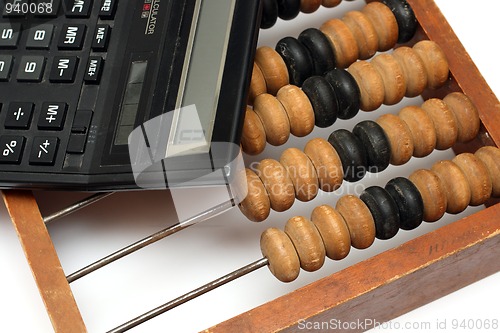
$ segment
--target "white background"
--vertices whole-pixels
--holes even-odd
[[[209,281],[260,258],[259,234],[270,225],[282,227],[287,219],[298,214],[308,216],[314,206],[324,203],[334,204],[340,194],[360,192],[361,184],[354,184],[332,194],[323,193],[311,203],[296,203],[291,211],[279,214],[272,214],[268,221],[258,224],[248,223],[237,209],[176,235],[73,284],[72,288],[85,321],[90,332],[103,332]],[[175,222],[176,218],[168,192],[118,194],[72,216],[51,224],[49,228],[64,268],[68,274],[110,252]],[[399,233],[392,242],[377,242],[371,250],[354,251],[342,262],[328,262],[318,273],[302,273],[298,280],[290,285],[276,282],[266,267],[227,286],[180,307],[137,328],[132,332],[194,332],[206,328],[342,268],[458,218],[448,216],[444,220],[434,224],[425,223],[416,231]],[[52,328],[4,206],[0,203],[0,332],[51,332]],[[493,90],[500,96],[498,24],[499,1],[436,0]],[[500,273],[492,276],[397,319],[400,324],[430,322],[447,320],[449,332],[452,319],[499,319]],[[344,2],[340,7],[328,10],[324,9],[312,15],[303,15],[291,22],[283,22],[261,35],[260,44],[274,46],[278,39],[287,35],[296,36],[307,27],[317,27],[329,18],[340,16],[348,10],[361,8],[364,2]],[[451,157],[451,152],[433,153],[429,158],[412,161],[411,166],[390,169],[379,175],[369,177],[363,182],[363,186],[375,184],[382,185],[395,176],[408,176],[415,167],[428,167],[433,161]],[[44,214],[63,207],[82,195],[62,193],[37,193]],[[351,129],[360,119],[374,119],[384,112],[397,112],[401,105],[367,114],[361,114],[353,122],[338,121],[333,127]],[[201,202],[217,201],[217,196],[206,191],[198,194],[191,194],[193,209]],[[279,157],[282,147],[268,150],[258,158]],[[287,146],[303,147],[308,139],[292,139]],[[332,129],[315,131],[309,138],[316,136],[326,137]],[[414,99],[403,102],[407,104],[420,104],[422,100]],[[476,209],[468,209],[464,215],[472,213]]]

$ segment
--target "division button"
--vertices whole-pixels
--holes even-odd
[[[42,104],[42,107],[38,123],[38,128],[41,130],[62,130],[63,128],[67,110],[67,103],[46,103],[48,102]]]
[[[29,129],[33,112],[33,103],[14,102],[10,104],[7,113],[5,121],[5,128],[10,129]]]
[[[89,59],[86,69],[84,77],[85,82],[87,83],[91,83],[98,84],[100,81],[101,76],[104,63],[104,60],[99,56],[91,56]]]
[[[56,137],[35,137],[33,143],[30,154],[29,163],[33,165],[54,165],[59,143],[59,139]]]
[[[21,136],[0,136],[0,163],[9,164],[20,164],[25,142],[25,138]]]
[[[59,56],[54,58],[50,75],[50,81],[56,83],[70,83],[74,82],[75,77],[77,70],[79,59],[75,56],[71,56],[63,57]]]
[[[19,68],[17,76],[17,80],[20,81],[36,82],[40,82],[42,78],[45,65],[45,56],[22,56],[21,59]]]

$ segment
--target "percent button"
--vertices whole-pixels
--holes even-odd
[[[7,164],[19,164],[21,160],[25,142],[25,138],[21,136],[0,136],[0,163]]]

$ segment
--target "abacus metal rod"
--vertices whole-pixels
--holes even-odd
[[[75,272],[66,277],[69,283],[71,283],[105,266],[137,251],[162,239],[167,237],[188,227],[196,224],[223,213],[234,207],[236,204],[234,199],[230,199],[199,214],[162,230],[144,238],[109,255]]]
[[[44,223],[49,223],[55,220],[69,215],[96,202],[101,200],[113,194],[115,192],[104,192],[102,193],[97,193],[75,203],[71,205],[66,208],[54,213],[47,216],[43,218]]]
[[[269,263],[267,258],[262,258],[254,262],[230,273],[224,276],[206,284],[177,298],[158,307],[119,326],[112,330],[108,331],[108,333],[120,333],[131,329],[147,321],[172,309],[191,300],[228,283],[265,266]]]

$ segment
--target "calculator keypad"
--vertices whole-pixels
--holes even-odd
[[[16,85],[19,94],[0,99],[0,164],[22,164],[28,166],[52,166],[61,165],[64,155],[69,154],[80,155],[85,153],[94,110],[79,110],[79,94],[87,86],[98,87],[104,71],[118,4],[117,0],[49,0],[41,2],[51,3],[52,7],[43,7],[44,12],[28,13],[21,13],[14,8],[9,14],[4,6],[0,23],[0,84]],[[39,97],[34,101],[30,96],[37,87],[40,87]],[[6,3],[15,4],[15,0],[6,0]],[[24,1],[29,4],[29,0],[21,0],[21,5]]]

